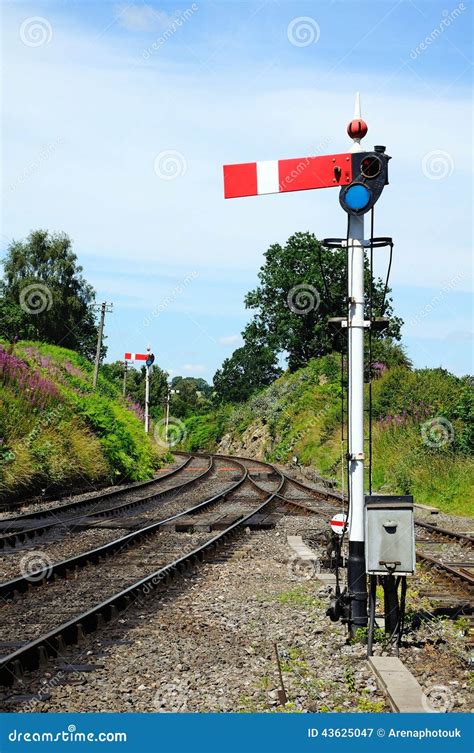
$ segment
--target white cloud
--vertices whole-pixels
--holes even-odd
[[[151,64],[136,64],[142,47],[131,34],[126,45],[116,46],[106,33],[95,44],[78,32],[72,36],[55,22],[55,44],[32,50],[12,41],[5,52],[4,137],[9,139],[3,170],[7,189],[47,145],[61,138],[61,147],[13,191],[4,190],[3,227],[11,235],[22,238],[32,226],[66,230],[73,238],[78,254],[93,252],[116,263],[132,258],[138,270],[150,260],[165,259],[187,270],[199,264],[212,270],[257,270],[270,243],[284,240],[296,230],[313,230],[319,237],[344,235],[344,222],[336,191],[303,192],[230,201],[223,200],[222,163],[304,155],[320,151],[342,151],[349,148],[344,128],[352,107],[352,84],[341,76],[332,89],[316,91],[301,72],[279,70],[265,80],[265,91],[249,93],[233,72],[208,78],[174,64],[158,54]],[[376,234],[393,236],[396,243],[391,281],[433,285],[446,278],[453,266],[469,278],[468,192],[463,187],[470,145],[468,100],[455,97],[442,109],[437,101],[395,89],[369,94],[382,85],[376,75],[366,75],[360,83],[368,93],[363,102],[371,143],[386,143],[392,157],[390,183],[376,209]],[[430,180],[422,174],[422,156],[436,148],[451,152],[456,167],[452,175],[442,180]],[[165,181],[154,173],[154,158],[165,149],[180,152],[186,160],[186,174]],[[35,122],[35,129],[24,130],[23,122]],[[423,129],[405,125],[423,121]],[[296,117],[304,102],[305,118]],[[458,124],[454,139],[451,123]],[[45,107],[45,81],[49,100]],[[25,206],[28,210],[28,223],[25,227]],[[315,135],[314,123],[321,124]]]
[[[135,32],[159,31],[167,27],[174,18],[163,11],[157,10],[148,5],[144,4],[142,5],[121,5],[116,7],[117,20],[122,27]]]
[[[241,341],[241,335],[237,334],[234,335],[219,337],[218,341],[220,345],[225,346],[233,345]]]
[[[446,340],[459,342],[464,341],[466,342],[474,340],[474,332],[471,330],[455,330],[451,331],[444,336]]]
[[[182,370],[188,373],[199,374],[205,373],[207,368],[203,365],[199,364],[185,364],[182,366]]]
[[[54,29],[53,41],[38,48],[22,44],[18,31],[26,12],[23,3],[9,3],[4,7],[3,90],[3,176],[2,245],[36,227],[68,231],[81,262],[101,262],[93,281],[130,311],[130,326],[141,327],[144,307],[151,312],[190,271],[198,268],[206,287],[195,281],[166,310],[168,318],[180,312],[215,316],[215,330],[206,320],[193,327],[202,334],[203,349],[216,346],[212,357],[201,351],[199,356],[214,367],[230,335],[215,342],[224,327],[218,317],[235,315],[223,331],[238,332],[244,292],[252,287],[265,250],[272,242],[283,242],[296,230],[310,230],[320,237],[345,235],[345,217],[339,206],[337,191],[311,191],[228,201],[223,200],[222,163],[347,151],[351,146],[344,129],[351,116],[355,83],[361,89],[363,113],[369,125],[367,148],[382,142],[391,156],[390,182],[375,210],[375,234],[393,236],[395,243],[391,284],[417,286],[420,299],[429,295],[420,289],[437,289],[455,274],[463,278],[458,290],[469,289],[471,216],[467,154],[471,151],[470,100],[465,88],[454,81],[443,96],[441,82],[432,90],[405,69],[390,79],[367,59],[371,72],[339,70],[324,78],[324,59],[316,65],[285,63],[275,49],[275,65],[264,70],[263,53],[258,52],[260,67],[244,53],[253,44],[246,35],[231,41],[243,45],[239,65],[224,66],[210,54],[219,49],[220,29],[209,24],[204,35],[194,15],[146,62],[141,53],[149,43],[145,33],[168,25],[172,16],[137,1],[136,5],[110,7],[112,24],[96,36],[92,18],[82,24],[48,4],[48,18]],[[186,172],[173,180],[160,179],[154,170],[154,158],[166,149],[181,153],[186,161]],[[449,153],[455,169],[443,179],[428,179],[421,169],[425,155],[439,151]],[[385,277],[388,252],[381,250],[376,253],[376,271]],[[168,360],[175,365],[187,356],[171,353]],[[464,332],[469,326],[461,322],[450,327]],[[163,320],[156,316],[152,325],[159,330]],[[128,35],[119,30],[120,23],[131,31]]]

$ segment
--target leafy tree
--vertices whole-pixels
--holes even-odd
[[[162,418],[164,410],[164,405],[167,393],[168,373],[161,369],[157,364],[153,364],[150,368],[150,391],[149,396],[150,414],[156,419]],[[145,397],[146,367],[134,368],[128,365],[127,372],[126,393],[134,402],[139,404],[143,409],[145,406]],[[104,374],[110,379],[114,380],[123,389],[124,367],[124,361],[115,361],[115,362],[104,364],[102,368]]]
[[[192,384],[195,388],[202,396],[206,397],[210,397],[212,391],[212,387],[205,379],[201,378],[190,377],[174,376],[171,382],[171,389],[180,389],[180,384],[185,383]]]
[[[387,368],[394,368],[399,366],[411,369],[412,363],[406,353],[404,346],[400,344],[392,342],[388,337],[383,339],[376,339],[372,341],[371,360],[372,366],[377,363]],[[368,342],[366,342],[365,353],[365,359],[368,370],[369,358],[369,349]]]
[[[168,374],[155,364],[150,367],[149,384],[149,397],[150,413],[156,418],[161,418],[163,413],[163,408],[167,393],[167,382]],[[145,404],[146,367],[143,366],[139,369],[130,369],[127,378],[127,393],[144,408]]]
[[[293,371],[307,364],[311,358],[321,356],[333,351],[341,351],[345,346],[346,334],[339,325],[328,324],[328,318],[344,316],[347,291],[346,249],[330,250],[323,247],[312,233],[297,233],[290,237],[284,246],[273,244],[265,254],[266,261],[259,273],[260,285],[245,296],[246,308],[257,310],[243,334],[246,342],[268,347],[273,352],[287,354],[289,369]],[[373,339],[400,340],[401,319],[393,317],[392,299],[387,296],[383,314],[391,319],[389,327],[382,333],[374,332]],[[373,279],[373,315],[381,315],[385,284],[381,279]],[[366,305],[367,315],[370,283],[369,263],[366,258],[365,271]]]
[[[231,357],[226,359],[221,368],[216,372],[214,379],[215,397],[218,402],[241,402],[246,400],[252,393],[271,383],[282,373],[277,364],[277,359],[273,349],[255,340],[250,339],[243,346],[234,351]]]
[[[180,418],[186,418],[192,415],[197,415],[209,410],[210,406],[209,398],[212,392],[212,388],[204,379],[200,378],[176,376],[171,380],[171,389],[175,391],[171,396],[170,410],[173,416]]]
[[[25,241],[12,241],[3,260],[4,278],[0,283],[1,300],[0,305],[0,335],[8,340],[21,339],[34,339],[76,350],[83,355],[90,358],[94,357],[97,339],[96,313],[94,308],[95,291],[82,275],[82,267],[77,264],[77,258],[72,249],[71,239],[65,233],[51,234],[44,230],[32,231]]]
[[[115,382],[118,386],[123,388],[124,368],[124,361],[113,361],[115,362],[106,363],[102,365],[101,370],[108,380]],[[132,370],[130,370],[127,376],[127,386],[128,384],[128,378],[132,372]]]

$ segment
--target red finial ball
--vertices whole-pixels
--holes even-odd
[[[360,119],[353,119],[349,124],[347,128],[347,132],[349,136],[353,139],[360,139],[365,137],[368,131],[368,127],[364,120]]]

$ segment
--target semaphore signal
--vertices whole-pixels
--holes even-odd
[[[339,583],[327,614],[334,620],[341,618],[348,623],[351,635],[368,625],[368,602],[367,573],[370,577],[371,590],[369,631],[373,632],[375,609],[375,585],[378,577],[382,578],[387,604],[391,605],[386,621],[388,630],[401,636],[404,606],[405,576],[414,570],[414,544],[413,501],[411,497],[371,497],[371,459],[369,466],[369,495],[365,495],[364,470],[365,453],[364,432],[364,332],[380,325],[382,318],[373,318],[371,303],[369,321],[365,317],[364,276],[365,248],[370,248],[371,263],[373,248],[393,245],[391,238],[364,239],[364,215],[373,209],[388,182],[388,163],[390,159],[383,146],[375,146],[373,151],[364,151],[360,143],[369,130],[360,113],[360,97],[357,93],[354,115],[346,130],[354,143],[350,152],[313,157],[273,160],[224,165],[224,198],[233,198],[325,188],[340,187],[339,202],[348,216],[347,237],[322,241],[329,248],[347,247],[347,288],[346,315],[337,321],[347,330],[348,374],[348,425],[347,458],[349,513],[348,527],[349,549],[347,564],[347,589],[341,594]],[[341,533],[339,551],[345,531],[344,519],[338,518],[333,528]],[[370,570],[366,566],[366,530],[370,532],[368,543]],[[399,610],[397,588],[402,581],[401,607]]]
[[[150,348],[147,348],[147,353],[138,353],[126,352],[124,355],[125,364],[124,379],[124,396],[126,389],[126,376],[129,361],[144,361],[146,366],[145,377],[145,401],[144,424],[145,431],[148,435],[149,429],[149,370],[155,361],[155,357]]]

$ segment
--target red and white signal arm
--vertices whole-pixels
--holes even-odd
[[[224,165],[224,192],[225,198],[233,198],[274,193],[283,193],[296,191],[349,185],[353,177],[353,155],[348,153],[319,156],[313,156],[294,159],[271,160],[237,164]]]
[[[339,535],[342,535],[346,527],[347,521],[347,514],[340,513],[333,516],[329,523],[332,530]]]
[[[126,352],[124,356],[124,359],[128,361],[145,361],[149,358],[149,354],[134,353]]]

